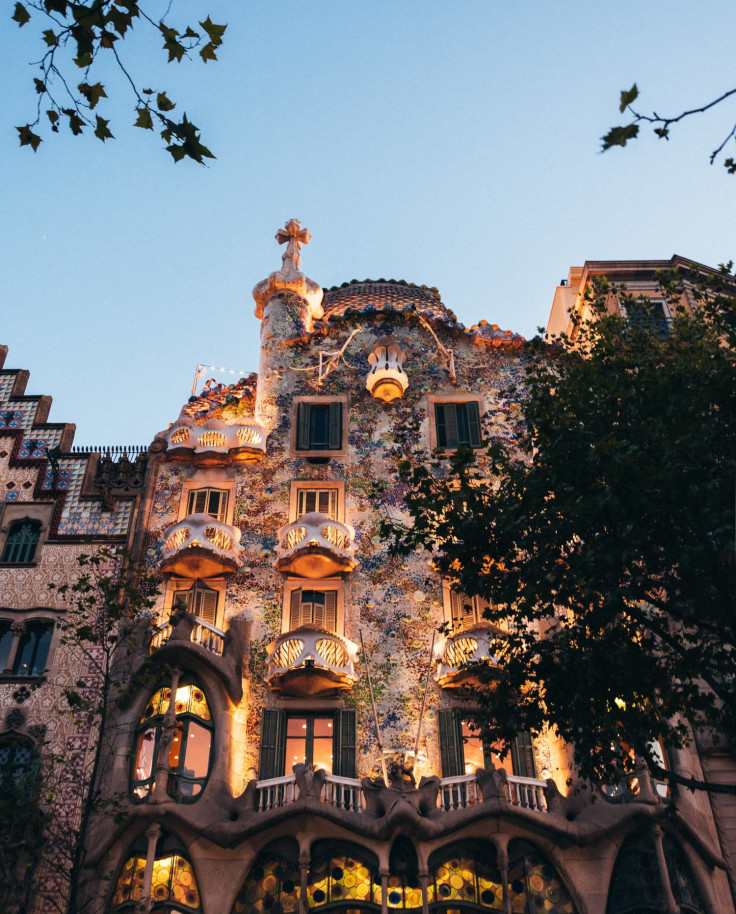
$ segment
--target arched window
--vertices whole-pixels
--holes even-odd
[[[169,836],[162,836],[157,843],[153,865],[152,879],[149,896],[152,900],[151,914],[190,914],[201,911],[201,900],[193,867],[186,854],[176,839]],[[144,838],[133,845],[130,855],[124,863],[117,881],[112,901],[111,914],[122,914],[136,911],[144,896],[147,843]]]
[[[12,522],[7,536],[0,561],[7,564],[19,564],[30,563],[34,558],[40,536],[41,522],[27,519]]]
[[[31,741],[23,737],[12,734],[0,737],[0,790],[5,797],[10,795],[16,798],[28,797],[33,793],[38,773],[38,757]]]
[[[300,877],[297,843],[290,839],[282,839],[270,845],[259,854],[236,898],[232,910],[232,914],[263,914],[267,912],[274,914],[295,914],[299,911]]]
[[[211,716],[204,692],[195,682],[178,686],[175,698],[176,726],[168,751],[169,772],[167,792],[181,802],[194,802],[201,793],[207,781],[211,764],[213,733]],[[169,707],[171,689],[163,686],[155,692],[147,704],[138,726],[131,778],[133,800],[144,800],[154,788],[156,764],[165,722],[164,717]]]
[[[640,833],[627,839],[618,854],[614,868],[609,891],[606,914],[646,914],[665,909],[667,900],[665,889],[661,880],[654,841],[649,834]],[[687,865],[680,851],[667,836],[663,836],[663,846],[671,890],[682,914],[704,914],[704,908]]]
[[[17,676],[41,676],[45,669],[54,629],[54,623],[49,620],[28,620],[25,625],[25,629],[20,639],[13,664],[12,673]]]
[[[536,914],[540,911],[549,910],[553,907],[558,914],[576,914],[576,909],[571,897],[555,869],[541,853],[538,849],[528,842],[520,840],[512,840],[509,845],[509,887],[512,911],[527,914]]]
[[[428,903],[434,911],[455,910],[461,907],[494,911],[504,911],[502,879],[496,863],[495,848],[484,842],[478,840],[471,842],[465,842],[434,852],[429,861]]]
[[[381,904],[381,886],[377,859],[371,852],[344,842],[318,842],[313,849],[307,888],[307,905],[309,909],[329,905],[342,904],[348,906],[350,910],[372,908],[377,910]]]

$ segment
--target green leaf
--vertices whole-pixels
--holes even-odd
[[[175,105],[167,96],[164,92],[160,92],[157,96],[157,108],[161,111],[169,111],[174,109]]]
[[[115,138],[108,128],[109,121],[102,118],[98,115],[96,115],[96,126],[94,132],[95,136],[104,142],[107,138]]]
[[[20,146],[24,146],[28,145],[32,147],[33,151],[36,152],[43,138],[32,132],[30,124],[23,127],[15,127],[19,134]]]
[[[20,28],[21,27],[26,24],[31,18],[26,7],[23,3],[17,2],[15,5],[14,11],[11,19],[17,22]]]
[[[59,118],[59,115],[57,111],[50,109],[46,111],[46,113],[48,118],[51,124],[53,125],[57,123]]]
[[[88,102],[90,109],[94,109],[101,98],[107,98],[107,95],[102,84],[98,82],[92,85],[85,82],[78,84],[78,89],[82,95]]]
[[[185,31],[181,37],[186,38],[199,39],[200,37],[199,33],[195,32],[192,28],[188,26]]]
[[[52,29],[42,31],[42,35],[45,43],[50,47],[54,47],[58,45],[58,37]]]
[[[68,0],[45,0],[44,5],[47,13],[57,12],[62,16],[66,16],[67,12]]]
[[[132,27],[133,17],[133,13],[129,11],[123,11],[118,7],[113,5],[107,12],[106,17],[107,22],[122,38],[128,29]]]
[[[639,91],[635,82],[630,89],[621,91],[619,109],[620,113],[624,112],[628,106],[634,102],[638,96]]]
[[[219,25],[212,22],[209,15],[206,20],[198,24],[206,31],[212,43],[217,47],[222,43],[223,36],[228,25]]]
[[[623,126],[619,126],[612,128],[605,136],[601,138],[602,146],[601,151],[606,151],[614,146],[625,146],[628,141],[637,137],[639,130],[638,124],[631,124]]]
[[[211,42],[209,42],[202,47],[199,52],[199,55],[205,63],[209,60],[218,60],[215,51],[216,45]]]
[[[669,139],[669,129],[665,127],[660,127],[658,128],[654,128],[654,133],[660,138]]]
[[[68,117],[69,121],[69,127],[73,134],[76,136],[81,134],[85,125],[84,121],[74,109],[63,109],[62,113]]]
[[[153,123],[150,110],[144,106],[136,108],[136,110],[138,116],[134,124],[135,127],[153,130]]]
[[[43,80],[36,78],[33,79],[36,90],[38,94],[42,94],[46,92],[46,84]]]

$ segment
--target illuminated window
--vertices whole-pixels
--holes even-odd
[[[300,872],[298,858],[298,847],[293,839],[282,838],[271,845],[259,854],[237,896],[231,914],[265,914],[265,912],[277,912],[277,914],[297,914],[300,910]]]
[[[210,713],[204,692],[194,683],[178,686],[175,699],[176,727],[168,752],[169,774],[167,788],[168,794],[181,802],[194,802],[201,793],[207,781],[211,764],[213,733]],[[169,706],[171,689],[163,687],[157,690],[149,701],[139,722],[131,778],[133,800],[144,800],[155,788],[155,773],[164,725],[164,717]]]
[[[342,904],[344,910],[352,911],[365,906],[381,907],[381,884],[377,858],[367,850],[347,843],[317,842],[313,850],[307,887],[307,908],[312,909],[327,905]]]
[[[356,715],[353,709],[340,710],[327,714],[309,713],[288,715],[282,710],[264,709],[263,716],[259,773],[260,779],[267,779],[291,773],[294,765],[299,764],[313,765],[329,773],[352,778],[356,776]]]
[[[41,527],[40,522],[26,519],[11,524],[4,546],[0,562],[7,564],[25,564],[33,561],[39,540]]]
[[[291,590],[290,599],[289,631],[293,631],[303,626],[309,625],[330,632],[335,632],[337,627],[337,590],[300,589]]]
[[[462,843],[434,852],[429,859],[428,901],[432,909],[443,908],[453,910],[462,905],[467,904],[494,911],[504,911],[502,880],[496,862],[496,855],[493,847],[479,840],[469,843]]]
[[[45,669],[54,629],[54,622],[47,620],[31,620],[25,623],[25,630],[18,645],[12,669],[12,675],[33,677],[42,675]]]
[[[461,446],[472,447],[481,447],[481,431],[479,405],[475,399],[464,402],[434,402],[436,439],[437,447],[443,449],[456,449]]]
[[[227,517],[228,497],[229,491],[211,488],[190,490],[188,497],[187,514],[207,514],[224,523]]]
[[[338,491],[337,487],[325,488],[301,488],[297,488],[297,518],[307,513],[318,512],[333,520],[337,520],[338,500]]]
[[[473,774],[477,768],[487,767],[492,763],[496,769],[503,769],[511,776],[537,778],[531,735],[525,731],[520,732],[513,741],[503,761],[500,757],[501,747],[490,746],[481,739],[480,732],[471,719],[461,717],[456,710],[443,710],[438,712],[442,773],[442,777],[454,777],[465,774]]]
[[[201,911],[201,901],[196,878],[192,865],[183,849],[175,839],[162,836],[157,843],[153,866],[152,882],[150,891],[151,907],[146,909],[155,914],[188,914]],[[112,902],[112,914],[137,911],[143,898],[147,845],[145,839],[137,841],[122,868],[115,887]]]
[[[521,912],[550,910],[549,903],[554,898],[554,910],[559,914],[576,914],[576,909],[571,897],[560,877],[544,855],[528,842],[521,840],[512,840],[508,847],[509,865],[509,892],[511,900],[511,910]]]
[[[192,613],[200,619],[216,626],[219,592],[207,586],[198,580],[189,590],[174,590],[172,605],[172,612],[182,607],[188,612]]]
[[[450,610],[453,632],[456,633],[472,629],[482,624],[488,624],[488,620],[484,619],[484,612],[491,607],[492,603],[477,596],[471,597],[450,589],[449,596]]]

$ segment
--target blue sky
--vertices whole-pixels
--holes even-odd
[[[3,243],[0,247],[0,341],[11,347],[7,365],[31,370],[28,392],[53,395],[52,420],[77,423],[76,444],[144,444],[175,419],[189,391],[197,362],[257,370],[259,324],[253,316],[252,286],[281,264],[274,233],[289,217],[299,218],[314,237],[303,253],[303,270],[325,287],[355,278],[399,278],[436,287],[466,326],[484,318],[530,337],[545,322],[557,282],[585,259],[667,258],[676,253],[714,265],[733,257],[735,179],[706,160],[736,118],[736,103],[681,124],[667,144],[647,133],[629,149],[599,154],[599,137],[618,121],[618,91],[638,81],[642,104],[668,114],[709,100],[734,85],[732,2],[502,2],[498,0],[224,0],[193,3],[173,0],[172,23],[210,16],[229,25],[218,63],[165,64],[159,37],[141,32],[119,46],[140,85],[164,89],[197,124],[217,158],[209,167],[173,162],[152,134],[128,127],[134,116],[126,87],[112,69],[97,74],[113,99],[100,113],[110,120],[115,142],[50,135],[36,154],[18,147],[14,126],[28,122],[35,103],[30,62],[38,58],[40,24],[33,21],[21,30],[6,16],[0,23],[4,50],[0,83]]]

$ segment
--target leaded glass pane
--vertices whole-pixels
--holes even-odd
[[[118,879],[112,902],[113,908],[126,902],[136,902],[141,900],[146,859],[141,856],[131,856],[125,863]]]
[[[296,914],[299,906],[299,898],[300,880],[298,864],[275,855],[269,855],[259,859],[251,870],[234,903],[232,914],[262,914],[267,911],[271,914]]]
[[[354,905],[361,904],[371,904],[380,905],[381,901],[380,885],[377,874],[366,864],[355,857],[347,856],[336,856],[314,861],[310,870],[307,892],[307,904],[310,909],[326,904],[341,902]]]
[[[576,914],[576,909],[568,892],[553,866],[531,845],[519,842],[516,848],[512,844],[509,854],[509,889],[512,914],[537,914],[537,912],[555,912],[555,914]]]

